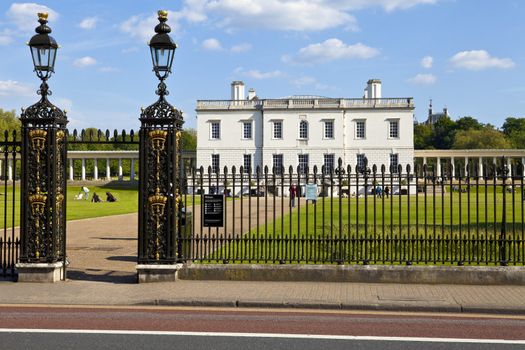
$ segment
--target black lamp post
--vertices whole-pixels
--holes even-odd
[[[166,101],[166,97],[169,93],[164,82],[171,72],[174,55],[177,46],[172,40],[169,34],[171,30],[167,23],[168,11],[158,11],[159,24],[155,28],[155,34],[149,43],[153,65],[153,70],[160,81],[156,93],[160,97],[156,102],[142,111],[140,118],[141,124],[140,135],[139,218],[139,231],[138,264],[139,281],[147,281],[151,272],[151,265],[174,264],[182,259],[180,249],[181,244],[179,215],[180,211],[180,180],[181,174],[180,159],[180,140],[183,121],[182,113]],[[149,272],[145,274],[141,266],[149,266]]]
[[[37,34],[32,37],[28,44],[31,50],[35,72],[42,82],[38,93],[42,98],[35,104],[22,111],[21,118],[22,127],[21,132],[22,141],[21,154],[22,169],[21,176],[21,248],[19,272],[19,280],[31,279],[36,273],[23,274],[28,264],[43,263],[44,268],[41,272],[49,275],[50,270],[56,278],[58,270],[64,278],[66,227],[66,179],[65,168],[67,153],[67,143],[66,130],[67,118],[65,113],[50,102],[47,97],[52,94],[48,88],[47,81],[53,73],[58,44],[50,35],[52,29],[47,26],[47,13],[38,13],[39,25],[35,30]],[[29,268],[32,272],[35,266]]]

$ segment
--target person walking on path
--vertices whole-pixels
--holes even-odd
[[[289,189],[290,197],[290,207],[295,207],[295,198],[297,194],[297,189],[295,183],[292,183],[292,184]]]
[[[390,193],[390,189],[389,186],[386,186],[384,190],[384,191],[386,198],[389,198]]]

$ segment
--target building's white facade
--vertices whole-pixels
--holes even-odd
[[[308,166],[311,172],[315,164],[321,172],[321,166],[337,166],[338,157],[342,159],[344,167],[348,164],[353,168],[366,156],[369,166],[373,164],[388,166],[396,162],[404,167],[408,164],[413,165],[413,111],[414,107],[412,98],[381,98],[381,82],[377,80],[369,80],[363,98],[352,99],[344,98],[340,99],[319,97],[294,97],[279,99],[260,99],[251,88],[246,99],[243,82],[233,82],[231,88],[232,96],[231,100],[197,100],[197,166],[219,168],[221,173],[226,165],[230,170],[233,165],[237,168],[250,164],[253,173],[257,166],[268,166],[271,172],[273,166],[278,166],[281,161],[287,172],[290,165],[297,169],[298,165]]]

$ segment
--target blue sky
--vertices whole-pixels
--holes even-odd
[[[261,98],[275,98],[292,95],[319,95],[333,97],[361,97],[367,80],[374,77],[383,80],[383,97],[415,97],[417,119],[425,119],[430,97],[434,102],[435,111],[447,106],[453,118],[470,115],[499,127],[507,116],[525,117],[525,21],[525,1],[519,0],[179,0],[53,0],[30,3],[1,0],[0,8],[0,108],[18,110],[35,102],[39,81],[33,73],[30,52],[25,44],[34,33],[37,11],[48,10],[53,35],[60,45],[55,74],[50,81],[53,103],[69,111],[70,126],[77,128],[89,127],[126,129],[137,128],[140,109],[155,101],[156,78],[151,71],[151,61],[146,43],[153,33],[157,9],[168,9],[173,38],[180,45],[175,57],[173,73],[167,81],[170,92],[169,101],[184,112],[187,127],[195,127],[195,100],[200,99],[229,99],[229,85],[232,80],[243,80],[248,88],[253,87]]]

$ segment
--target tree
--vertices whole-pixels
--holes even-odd
[[[4,110],[0,108],[0,137],[2,140],[4,136],[4,132],[7,131],[12,132],[10,131],[16,130],[18,135],[21,127],[21,123],[20,121],[17,117],[15,111],[4,111]]]
[[[433,138],[432,143],[435,149],[451,149],[454,142],[456,125],[455,126],[455,122],[448,117],[444,117],[439,119],[433,126]]]
[[[191,129],[186,129],[182,131],[182,136],[181,140],[182,146],[182,150],[193,151],[195,151],[197,147],[197,133],[195,129],[189,128]]]
[[[433,149],[434,147],[432,142],[433,140],[433,130],[432,125],[426,124],[418,124],[414,126],[414,149]]]
[[[503,132],[507,137],[507,138],[514,148],[525,148],[525,118],[516,118],[508,117],[505,121],[502,127]]]
[[[455,136],[455,140],[453,146],[454,149],[502,149],[511,148],[511,144],[505,137],[503,133],[491,127],[485,127],[479,130],[473,129],[458,131]]]
[[[484,126],[482,123],[478,122],[478,120],[474,118],[469,116],[465,116],[455,121],[456,127],[456,131],[467,130],[472,129],[477,130],[481,130]]]

